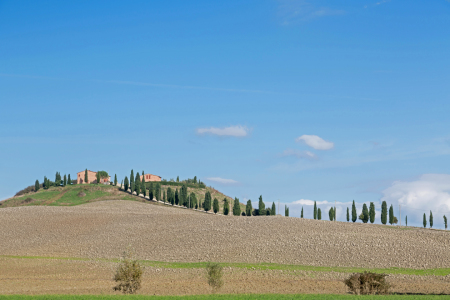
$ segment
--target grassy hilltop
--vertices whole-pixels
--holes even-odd
[[[106,200],[125,200],[155,203],[124,191],[118,187],[109,185],[99,184],[81,184],[79,185],[68,185],[64,187],[51,187],[48,189],[41,189],[36,192],[31,192],[18,196],[13,197],[0,202],[0,208],[23,206],[72,206],[87,203]],[[188,193],[194,192],[198,200],[203,203],[205,198],[205,194],[208,190],[211,193],[212,199],[217,198],[219,202],[220,209],[219,213],[223,212],[223,201],[226,197],[230,204],[230,215],[232,210],[233,200],[231,197],[225,195],[212,187],[188,187]],[[169,186],[173,191],[181,186],[166,185],[162,184],[161,191],[166,193]],[[245,205],[241,203],[241,211],[245,211]]]

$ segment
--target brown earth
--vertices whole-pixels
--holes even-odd
[[[71,260],[24,258],[9,258],[1,257],[0,262],[0,294],[114,294],[112,288],[115,284],[112,277],[117,264],[96,260],[83,261]],[[237,268],[224,268],[224,286],[220,289],[220,293],[285,293],[343,294],[348,292],[342,280],[349,274],[332,272],[265,270],[252,270]],[[204,269],[177,269],[150,267],[145,267],[140,294],[173,295],[202,294],[212,293],[206,282]],[[387,281],[393,285],[392,292],[403,293],[421,293],[450,294],[450,280],[444,277],[424,276],[390,275]]]
[[[256,263],[263,262],[317,266],[339,266],[373,268],[401,267],[406,268],[450,268],[450,236],[444,231],[413,228],[409,229],[366,224],[356,224],[281,217],[246,217],[218,216],[184,209],[131,201],[104,201],[69,207],[52,207],[38,206],[6,208],[0,210],[0,271],[0,293],[107,293],[112,286],[113,264],[98,260],[102,258],[118,258],[127,247],[133,248],[136,258],[154,261],[167,261],[190,262],[207,261]],[[330,272],[290,272],[279,270],[250,270],[233,268],[225,270],[226,284],[221,293],[245,292],[272,293],[346,293],[342,279],[349,274]],[[177,269],[148,267],[146,271],[143,293],[154,294],[196,294],[208,291],[202,269]],[[425,277],[396,275],[389,278],[399,292],[417,292],[449,293],[449,276],[431,276]],[[10,258],[5,255],[22,256],[68,257],[88,258],[88,261]]]

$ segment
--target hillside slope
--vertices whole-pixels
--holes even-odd
[[[0,208],[23,206],[70,206],[105,200],[129,200],[143,202],[154,203],[143,198],[124,191],[118,187],[100,184],[86,184],[82,185],[69,185],[65,187],[50,187],[48,190],[42,189],[36,192],[30,192],[20,196],[10,198],[0,202]],[[205,198],[205,194],[208,190],[211,193],[212,199],[218,198],[220,208],[219,213],[223,213],[223,201],[226,197],[230,204],[230,215],[234,201],[231,197],[227,196],[211,187],[199,188],[201,187],[188,187],[188,193],[195,192],[197,198],[203,203]],[[174,190],[181,187],[165,185],[161,185],[161,191],[166,192],[169,187]],[[240,202],[241,211],[245,211],[245,205]]]
[[[271,263],[301,265],[377,268],[412,268],[417,269],[450,268],[450,235],[447,231],[355,223],[333,222],[275,216],[249,217],[220,216],[199,213],[192,210],[172,208],[164,205],[150,205],[134,201],[102,201],[70,207],[32,206],[0,209],[0,255],[60,257],[117,258],[130,245],[138,258],[153,261],[182,262],[203,262],[212,261],[242,263]]]

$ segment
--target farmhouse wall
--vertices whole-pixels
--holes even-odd
[[[142,174],[140,178],[142,183],[143,178],[145,178],[145,182],[157,181],[161,181],[161,177],[156,175],[148,174],[144,174],[143,176]]]

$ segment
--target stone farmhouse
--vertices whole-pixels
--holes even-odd
[[[157,175],[147,174],[143,174],[145,175],[141,175],[140,180],[141,178],[141,183],[145,177],[145,182],[150,182],[154,181],[156,182],[161,181],[161,177]]]
[[[85,171],[78,172],[77,175],[77,184],[93,183],[97,183],[97,177],[96,179],[97,173],[98,172],[92,172],[94,171],[87,170],[88,176],[88,180],[89,181],[85,182]],[[101,182],[99,183],[103,183],[106,184],[110,182],[110,177],[108,178],[101,178]]]

